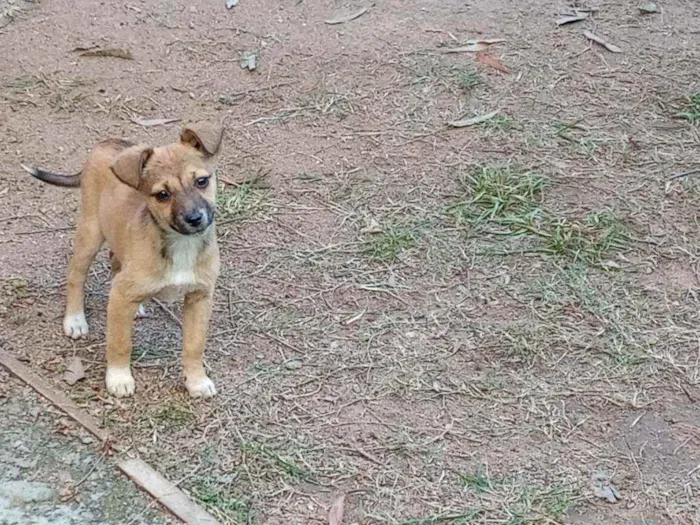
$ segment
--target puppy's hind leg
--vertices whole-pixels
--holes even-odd
[[[86,220],[81,217],[75,239],[74,252],[70,263],[67,287],[67,303],[63,325],[65,334],[74,339],[87,335],[88,327],[84,310],[84,287],[90,265],[104,242],[104,238],[97,223]]]

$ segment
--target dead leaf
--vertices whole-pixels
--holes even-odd
[[[459,47],[449,48],[444,49],[443,53],[451,53],[472,52],[476,52],[483,51],[489,47],[487,44],[481,43],[473,43],[475,44],[470,44],[466,46]]]
[[[226,0],[226,5],[227,9],[231,9],[237,5],[239,1],[240,0]]]
[[[650,2],[639,7],[639,10],[641,14],[651,14],[658,13],[658,7],[656,3]]]
[[[126,49],[122,49],[114,48],[112,49],[102,49],[90,50],[80,53],[80,57],[110,57],[131,60],[133,59],[131,52]]]
[[[471,39],[465,42],[466,45],[470,45],[481,44],[490,45],[498,43],[502,43],[506,41],[505,39]]]
[[[164,125],[180,121],[180,119],[174,118],[156,118],[152,119],[132,118],[131,121],[136,124],[146,127],[148,127]]]
[[[494,57],[488,53],[484,51],[476,52],[476,60],[496,70],[506,74],[510,73],[510,70],[499,60]]]
[[[255,70],[257,67],[257,55],[254,53],[246,53],[241,57],[240,64],[241,68],[251,71]]]
[[[505,39],[473,39],[467,41],[464,46],[444,49],[445,54],[446,53],[477,52],[482,51],[487,49],[490,45],[498,43],[505,42]]]
[[[342,525],[344,516],[344,511],[345,495],[340,495],[335,501],[331,507],[329,511],[328,521],[329,525]]]
[[[372,218],[368,218],[370,219],[366,219],[366,226],[361,229],[361,233],[368,233],[372,234],[377,233],[381,233],[383,230],[381,226],[376,219]]]
[[[71,386],[75,385],[78,381],[85,378],[85,371],[81,361],[79,357],[74,357],[69,359],[66,363],[66,369],[63,375],[63,380]]]
[[[591,477],[591,487],[595,496],[599,498],[604,499],[610,503],[615,503],[622,499],[622,498],[616,486],[611,483],[611,477],[605,473],[599,472],[594,472]]]
[[[350,14],[342,15],[338,15],[331,19],[325,20],[325,24],[334,25],[345,23],[360,17],[368,11],[370,7],[364,7]]]
[[[609,43],[602,38],[595,34],[590,31],[586,30],[584,34],[588,39],[604,47],[611,52],[616,53],[622,53],[622,49],[615,45]]]
[[[561,18],[557,19],[556,24],[559,26],[577,22],[582,21],[588,18],[589,13],[576,11],[575,10],[574,14],[562,16]]]
[[[459,128],[467,127],[479,124],[487,121],[499,114],[500,110],[497,110],[490,113],[466,119],[459,120],[450,122],[448,126]]]
[[[623,269],[622,265],[613,260],[604,260],[600,262],[601,269],[602,268],[606,270],[619,270]]]

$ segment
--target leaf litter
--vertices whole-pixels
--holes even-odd
[[[576,11],[572,14],[566,14],[556,20],[556,25],[560,26],[586,20],[590,14],[587,12]]]
[[[510,69],[506,66],[498,59],[494,57],[486,51],[480,51],[476,53],[476,60],[492,68],[505,74],[510,74]]]
[[[330,19],[325,20],[325,23],[331,25],[336,25],[345,23],[353,20],[358,18],[364,14],[369,10],[369,6],[365,6],[358,10],[348,14],[340,14]]]
[[[493,44],[505,42],[505,39],[473,39],[467,41],[464,46],[443,49],[444,54],[445,53],[478,52],[483,51],[489,48]]]
[[[606,40],[590,31],[586,30],[584,34],[586,38],[600,45],[605,48],[609,51],[615,53],[622,53],[622,49],[619,47],[606,41]]]
[[[500,113],[500,110],[496,110],[496,111],[466,119],[457,120],[455,121],[449,122],[449,126],[456,128],[468,127],[480,124],[485,122],[491,119]]]
[[[85,378],[85,371],[81,359],[78,357],[73,357],[68,359],[66,363],[66,369],[63,375],[63,379],[68,385],[73,386],[79,381]]]
[[[176,118],[155,118],[151,119],[137,118],[132,118],[131,121],[136,124],[146,127],[165,125],[172,123],[178,122],[182,119]]]
[[[611,483],[611,477],[605,473],[601,472],[594,472],[591,477],[591,485],[594,495],[598,498],[603,499],[610,503],[617,503],[622,498],[618,489],[615,485]]]

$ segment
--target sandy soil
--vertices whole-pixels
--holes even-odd
[[[589,18],[557,28],[556,19],[574,8],[560,1],[378,1],[360,17],[335,26],[324,22],[365,4],[310,0],[244,0],[228,11],[224,2],[142,1],[127,3],[47,1],[16,11],[0,33],[0,344],[60,387],[171,479],[185,479],[182,487],[225,523],[325,524],[331,503],[346,493],[345,524],[519,523],[700,523],[700,350],[698,344],[698,178],[670,176],[698,169],[700,146],[700,6],[692,0],[658,1],[656,13],[642,14],[635,2],[576,2]],[[180,382],[178,310],[148,305],[150,317],[138,323],[135,345],[136,397],[115,401],[104,391],[104,324],[110,272],[103,253],[92,269],[87,299],[91,336],[75,344],[61,336],[64,284],[79,196],[32,181],[20,169],[21,162],[69,172],[78,169],[93,142],[113,135],[158,145],[177,137],[178,124],[144,128],[134,118],[223,119],[228,123],[220,172],[218,228],[223,261],[206,361],[222,395],[210,402],[189,401]],[[81,356],[88,379],[70,388],[60,379],[67,358]],[[606,477],[619,491],[622,500],[612,504],[596,496],[591,476]],[[472,39],[504,39],[483,53],[447,51]],[[79,48],[128,49],[133,59],[81,56]],[[453,129],[448,122],[499,112],[481,124]],[[622,50],[616,54],[586,39],[588,29]],[[241,56],[256,54],[257,70],[241,69]]]

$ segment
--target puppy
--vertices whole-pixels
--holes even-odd
[[[136,389],[130,366],[134,318],[143,302],[153,298],[170,301],[184,296],[183,331],[183,363],[185,386],[192,397],[211,397],[217,393],[203,366],[203,355],[212,307],[213,293],[220,265],[214,222],[216,179],[208,163],[218,151],[222,140],[222,127],[196,124],[184,128],[179,141],[162,147],[139,146],[120,139],[105,140],[96,145],[79,174],[63,175],[23,166],[34,178],[57,186],[81,188],[81,209],[67,284],[67,303],[63,325],[66,336],[77,339],[89,332],[84,310],[84,287],[88,270],[95,256],[105,242],[109,245],[113,276],[107,311],[106,384],[109,393],[118,397],[131,396]]]

